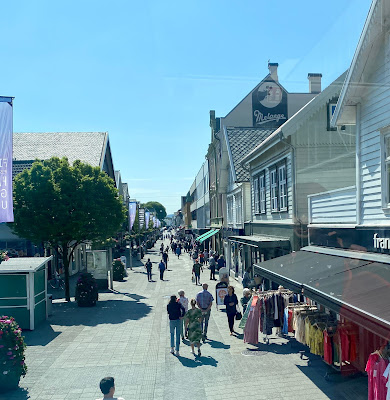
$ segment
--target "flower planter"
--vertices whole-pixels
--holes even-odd
[[[1,370],[0,371],[0,393],[4,393],[10,391],[18,389],[20,379],[20,375],[16,374],[3,374]]]
[[[98,287],[96,281],[90,273],[84,273],[80,275],[76,285],[75,299],[79,307],[90,307],[95,306],[98,299]]]

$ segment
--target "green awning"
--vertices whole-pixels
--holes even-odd
[[[220,229],[215,229],[217,230],[213,230],[209,232],[208,233],[208,234],[202,238],[199,242],[202,243],[206,240],[213,236],[214,235],[219,232]]]
[[[195,240],[198,241],[200,240],[207,235],[211,233],[210,232],[213,230],[210,230],[206,232],[196,238]]]

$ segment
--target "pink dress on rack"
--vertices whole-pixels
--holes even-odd
[[[254,296],[251,304],[250,309],[247,320],[244,330],[244,343],[256,344],[257,346],[258,342],[259,323],[260,317],[260,302],[258,296]]]

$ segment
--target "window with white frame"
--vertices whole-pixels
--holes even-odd
[[[278,166],[278,177],[279,197],[279,208],[282,212],[283,211],[287,210],[287,181],[286,166],[285,164]]]
[[[277,170],[275,166],[272,170],[271,168],[269,172],[270,180],[270,193],[271,207],[271,211],[278,211],[278,195]]]
[[[232,224],[233,222],[233,196],[227,198],[227,208],[228,224]]]
[[[265,213],[266,211],[266,196],[265,177],[265,173],[262,173],[259,177],[259,182],[260,202],[259,206],[260,210],[260,213]]]
[[[383,174],[382,185],[383,183],[382,192],[382,206],[385,208],[390,208],[390,133],[388,130],[383,137],[383,164],[382,170]]]
[[[259,178],[258,176],[253,179],[253,186],[254,204],[254,210],[255,214],[259,213],[260,212],[259,205]]]
[[[236,220],[236,224],[238,224],[242,223],[242,195],[240,194],[236,194],[238,195],[235,195]]]

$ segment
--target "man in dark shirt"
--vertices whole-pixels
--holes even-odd
[[[203,273],[203,268],[201,264],[199,262],[197,258],[193,266],[193,272],[195,276],[195,281],[196,285],[200,284],[200,274],[201,270]]]
[[[149,258],[147,262],[145,265],[146,271],[147,269],[147,275],[149,283],[151,280],[152,282],[152,264]]]
[[[167,306],[167,310],[169,317],[170,331],[170,335],[171,353],[174,354],[174,342],[176,349],[175,355],[179,357],[179,351],[181,331],[181,320],[185,314],[185,310],[181,303],[177,301],[177,297],[174,295],[172,295],[169,303]],[[176,332],[176,344],[175,341],[175,330]]]
[[[166,267],[167,272],[168,270],[168,261],[169,259],[168,254],[167,252],[163,252],[162,257]]]

